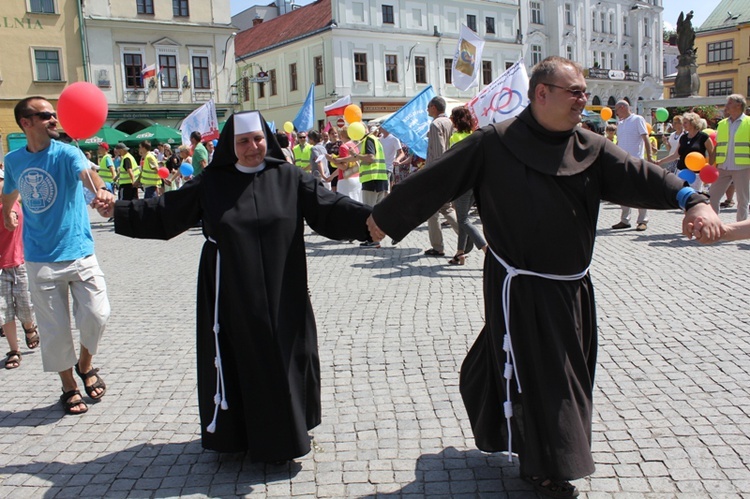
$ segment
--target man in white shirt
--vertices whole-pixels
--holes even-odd
[[[654,161],[645,120],[640,116],[632,113],[628,101],[622,100],[615,104],[615,113],[619,119],[617,131],[617,145],[633,156],[650,161]],[[630,221],[631,207],[621,206],[621,217],[620,222],[612,226],[612,229],[625,229],[631,227]],[[636,231],[646,231],[648,220],[647,209],[639,208]]]
[[[390,185],[393,181],[393,166],[401,146],[399,139],[392,135],[385,129],[381,127],[380,130],[380,139],[384,154],[389,180],[389,191],[390,189]]]

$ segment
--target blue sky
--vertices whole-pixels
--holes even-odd
[[[673,29],[681,12],[687,14],[690,10],[694,10],[694,16],[692,22],[694,27],[697,28],[704,22],[714,9],[717,2],[704,0],[700,1],[694,0],[663,0],[664,11],[663,12],[663,20],[669,29]]]
[[[664,11],[663,14],[663,19],[669,28],[673,29],[681,11],[686,13],[693,9],[694,12],[693,25],[697,28],[703,23],[710,14],[716,5],[714,1],[698,0],[663,0]],[[231,10],[232,15],[240,12],[254,5],[267,5],[271,0],[230,0]],[[315,0],[295,0],[296,5],[307,5]]]

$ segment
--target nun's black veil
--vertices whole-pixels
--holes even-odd
[[[264,132],[267,146],[266,159],[271,158],[284,162],[285,160],[282,150],[274,134],[268,124],[259,111],[246,111],[232,114],[227,120],[219,138],[218,143],[215,149],[214,155],[209,167],[213,168],[217,167],[221,168],[235,165],[238,159],[235,154],[234,149],[234,117],[239,114],[250,113],[259,113],[261,122],[264,124]]]

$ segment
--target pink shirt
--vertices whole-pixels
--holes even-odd
[[[352,154],[359,154],[358,148],[354,142],[350,141],[340,145],[339,150],[339,157],[342,158],[349,156]],[[345,178],[343,169],[338,169],[338,179],[342,180]],[[359,177],[359,173],[356,173],[349,176],[348,178]]]
[[[0,229],[0,268],[7,268],[16,267],[24,263],[23,245],[22,241],[23,237],[23,219],[22,210],[18,202],[15,202],[13,210],[18,214],[18,226],[15,231],[10,231],[5,228],[3,223]]]

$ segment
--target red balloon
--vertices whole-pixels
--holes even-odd
[[[64,130],[71,138],[79,140],[91,137],[103,126],[107,118],[108,110],[108,104],[105,94],[95,85],[88,82],[78,82],[70,85],[64,89],[59,98],[57,105],[59,120]]]
[[[711,133],[710,132],[709,137],[715,147],[717,143],[717,132],[715,131]]]
[[[710,165],[705,165],[700,171],[699,175],[701,180],[705,183],[710,184],[715,182],[719,177],[719,172],[717,168]]]
[[[164,167],[160,167],[157,171],[158,175],[161,179],[165,179],[169,176],[170,172],[169,172],[168,168]]]

